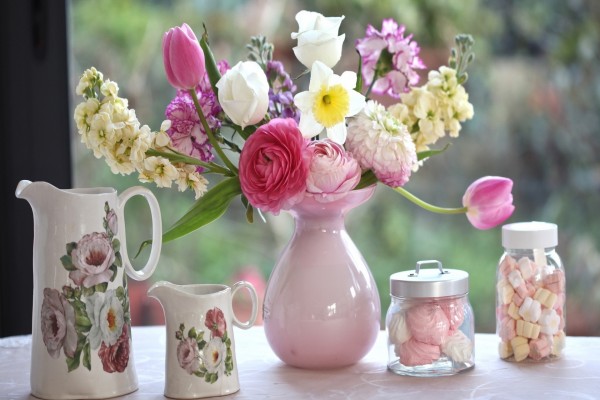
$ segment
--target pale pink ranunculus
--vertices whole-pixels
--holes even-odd
[[[223,337],[226,331],[227,324],[226,323],[223,311],[217,307],[213,309],[208,310],[206,314],[205,325],[211,332],[214,337]]]
[[[512,180],[507,178],[494,176],[487,176],[479,179],[472,183],[467,189],[463,197],[463,206],[467,208],[467,217],[473,226],[481,230],[493,228],[508,219],[514,211],[513,198],[511,191],[513,186]]]
[[[307,148],[307,140],[303,138],[295,120],[291,119],[276,118],[258,128],[247,140],[241,153],[239,164],[241,189],[243,193],[254,207],[277,215],[282,209],[286,210],[301,201],[304,196],[308,171],[309,155]]]
[[[162,45],[164,66],[167,79],[171,85],[178,89],[188,90],[194,88],[203,80],[206,69],[204,53],[192,29],[185,23],[180,27],[174,27],[164,34]]]
[[[74,309],[64,296],[56,289],[45,288],[43,292],[44,296],[41,311],[41,328],[43,341],[51,357],[55,358],[59,357],[61,348],[64,348],[64,352],[67,357],[73,357],[77,347],[77,333],[75,329],[75,314]]]
[[[121,334],[117,340],[117,342],[109,346],[102,342],[101,346],[98,352],[99,357],[102,363],[104,371],[110,373],[117,372],[121,373],[125,371],[130,357],[130,350],[131,346],[129,332],[129,328],[128,324],[123,325]]]
[[[312,195],[319,202],[328,202],[340,199],[356,186],[360,180],[361,176],[361,169],[357,161],[353,158],[351,154],[346,152],[341,145],[328,139],[309,142],[308,150],[311,156],[306,184],[307,186],[306,190],[307,194]]]
[[[83,236],[71,253],[72,263],[77,269],[69,273],[69,278],[73,280],[78,286],[82,285],[87,288],[109,281],[113,273],[110,269],[115,260],[115,254],[108,235],[105,233],[94,232]]]
[[[199,369],[200,365],[200,353],[198,347],[197,341],[193,338],[188,337],[181,340],[177,348],[177,357],[180,367],[190,374],[192,374]]]

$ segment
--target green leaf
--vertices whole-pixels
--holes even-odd
[[[69,255],[65,255],[61,257],[60,260],[64,268],[68,271],[74,271],[78,269],[73,265],[71,256]]]
[[[362,69],[362,57],[358,51],[357,49],[356,53],[357,52],[359,60],[357,70],[357,81],[354,90],[360,93],[362,93],[363,82]]]
[[[122,261],[122,257],[119,251],[115,253],[115,258],[114,265],[116,265],[118,267],[122,267],[123,265]]]
[[[75,324],[78,332],[88,332],[91,328],[92,324],[88,316],[83,314],[77,313],[75,319]]]
[[[120,302],[124,301],[125,297],[125,289],[121,286],[119,286],[116,290],[116,295]]]
[[[197,337],[198,341],[202,340],[204,335],[204,331],[201,331],[197,333]]]
[[[184,323],[180,323],[179,330],[180,332],[181,330],[182,334],[185,329],[185,327]]]
[[[75,242],[71,242],[66,245],[66,250],[68,255],[71,256],[72,250],[76,248],[77,247],[77,243]]]
[[[218,97],[218,90],[216,86],[217,82],[222,78],[220,73],[213,54],[208,42],[208,35],[205,25],[204,27],[204,32],[199,42],[202,49],[204,53],[205,59],[205,63],[206,71],[208,75],[212,88],[216,98]]]
[[[198,347],[201,351],[204,348],[207,343],[205,340],[202,340],[198,342]]]
[[[82,290],[82,294],[86,297],[88,297],[94,294],[95,292],[95,288],[93,287],[88,288],[84,287]]]
[[[196,339],[197,335],[195,327],[193,327],[189,330],[188,335],[188,337],[191,338]]]
[[[362,175],[360,180],[358,184],[355,188],[355,190],[362,189],[377,183],[378,181],[377,177],[375,175],[371,170],[366,170]]]
[[[438,154],[440,154],[447,150],[450,146],[450,142],[441,149],[436,149],[424,151],[417,153],[417,157],[419,161],[420,161]]]
[[[89,341],[84,345],[83,350],[83,366],[89,370],[91,370],[91,363],[90,346]]]
[[[95,291],[98,292],[105,293],[107,289],[108,283],[109,282],[105,282],[103,283],[102,283],[95,285]]]
[[[68,369],[68,372],[70,372],[78,368],[80,363],[80,353],[76,353],[73,358],[66,357],[66,361]]]
[[[112,264],[109,268],[113,273],[110,279],[110,282],[113,282],[115,279],[117,275],[117,267],[116,263],[114,264]]]
[[[120,250],[120,242],[116,237],[112,242],[112,246],[115,253],[118,253]]]
[[[194,371],[194,373],[193,374],[198,377],[203,378],[205,375],[205,373],[198,370],[199,371]]]
[[[162,238],[163,244],[186,235],[200,228],[217,219],[225,213],[233,198],[242,193],[238,176],[230,178],[226,178],[211,189],[192,206],[188,212],[179,219],[168,231],[163,234]],[[145,247],[153,242],[147,239],[140,247],[136,256],[137,257]]]

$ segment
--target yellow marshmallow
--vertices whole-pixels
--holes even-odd
[[[516,326],[516,331],[518,336],[520,336],[532,339],[537,339],[539,335],[541,329],[540,325],[529,322],[522,320],[518,320]]]
[[[551,309],[553,308],[557,300],[557,295],[551,292],[550,293],[550,294],[546,301],[542,302],[543,305],[548,308]]]
[[[516,320],[520,320],[521,318],[519,314],[519,307],[515,305],[517,304],[511,302],[509,308],[508,306],[507,314],[511,317]]]
[[[557,334],[553,336],[552,343],[551,354],[555,356],[560,356],[565,346],[565,335],[564,331],[560,330]]]
[[[520,362],[527,358],[529,353],[530,349],[527,339],[519,336],[518,336],[511,340],[511,345],[513,349],[514,357],[515,361]]]
[[[498,347],[499,354],[502,359],[506,359],[513,355],[513,350],[511,345],[510,342],[505,342],[503,341],[499,343],[499,349]]]
[[[533,297],[534,299],[540,301],[538,302],[543,303],[547,300],[551,293],[549,290],[542,288],[538,288],[535,293]]]

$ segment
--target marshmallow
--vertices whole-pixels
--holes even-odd
[[[529,322],[522,320],[518,320],[516,323],[516,331],[517,335],[532,339],[537,339],[539,335],[541,329],[540,325]]]
[[[455,333],[445,339],[441,348],[443,353],[447,355],[453,362],[465,363],[473,360],[473,343],[462,331],[458,330]]]
[[[500,323],[498,329],[498,334],[503,341],[508,341],[514,338],[517,334],[516,329],[515,320],[507,316]]]
[[[513,350],[511,345],[509,341],[503,341],[499,343],[499,347],[498,350],[499,354],[502,359],[506,359],[513,355]]]
[[[537,339],[533,340],[532,339],[529,343],[530,348],[529,357],[534,360],[538,361],[550,355],[551,349],[551,345],[549,341],[546,337],[543,336]]]
[[[535,263],[527,257],[522,257],[517,263],[519,269],[524,280],[529,280],[535,273],[537,269],[537,267]]]
[[[508,315],[507,312],[509,306],[507,305],[501,305],[496,308],[496,318],[499,322],[500,321],[505,317]]]
[[[396,355],[399,357],[400,363],[406,366],[414,366],[430,364],[441,357],[440,346],[423,343],[415,340],[414,337],[400,345],[395,346]]]
[[[389,339],[391,343],[398,345],[403,343],[410,339],[411,334],[406,324],[406,321],[403,313],[398,312],[392,315],[389,325]]]
[[[557,295],[565,292],[564,287],[565,283],[565,279],[564,274],[561,270],[552,270],[552,272],[544,277],[543,282],[544,287]]]
[[[565,346],[565,335],[564,331],[560,330],[557,334],[553,336],[551,354],[555,356],[560,356]]]
[[[553,308],[555,303],[557,299],[557,295],[548,290],[543,288],[539,288],[534,295],[533,298],[538,301],[547,308]]]
[[[541,314],[539,321],[541,328],[541,332],[545,334],[552,335],[556,334],[559,330],[560,325],[561,321],[561,317],[558,314],[554,309],[545,309]]]
[[[442,343],[449,330],[450,324],[446,315],[440,306],[434,303],[426,303],[412,307],[406,312],[406,322],[411,334],[415,340],[425,343],[438,346]]]
[[[515,305],[519,307],[521,306],[523,302],[525,297],[528,297],[526,296],[522,296],[517,293],[516,292],[512,299],[512,301]]]
[[[513,350],[514,356],[515,361],[520,362],[527,358],[529,354],[530,348],[529,349],[528,339],[520,336],[517,336],[510,341]]]
[[[514,304],[516,303],[511,303],[507,311],[507,314],[514,319],[517,320],[521,319],[519,312],[519,308]]]
[[[522,285],[524,285],[525,282],[519,270],[513,270],[508,274],[507,278],[511,285],[516,289]]]
[[[511,303],[513,295],[514,295],[515,291],[511,285],[506,279],[502,279],[502,280],[498,282],[497,286],[498,296],[499,294],[499,299],[501,299],[503,304],[507,304]]]
[[[508,255],[506,255],[500,264],[499,269],[500,274],[505,277],[512,271],[515,269],[517,265],[515,259]]]
[[[541,314],[541,304],[536,300],[534,300],[530,297],[526,297],[523,302],[523,303],[519,309],[519,315],[521,315],[525,321],[532,322],[537,322]]]
[[[536,248],[538,249],[533,249],[534,261],[539,267],[543,267],[547,265],[547,258],[544,249]]]

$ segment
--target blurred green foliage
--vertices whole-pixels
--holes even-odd
[[[509,0],[474,0],[451,2],[441,0],[247,1],[71,0],[72,87],[84,69],[95,66],[120,84],[121,95],[128,98],[141,121],[157,129],[164,118],[164,109],[175,93],[164,77],[161,52],[161,35],[171,27],[186,22],[199,34],[206,23],[215,57],[234,63],[245,58],[244,46],[252,35],[262,34],[275,44],[275,58],[281,60],[293,75],[302,69],[293,56],[290,32],[298,28],[293,16],[301,9],[315,10],[327,15],[346,15],[340,31],[346,34],[344,57],[335,70],[356,69],[357,59],[352,45],[369,23],[380,29],[382,18],[393,18],[405,25],[422,47],[422,55],[429,69],[445,64],[454,35],[464,32],[474,35],[476,56],[467,86],[476,117],[463,125],[461,135],[447,152],[428,161],[405,187],[425,200],[443,206],[458,206],[468,184],[482,175],[504,175],[514,180],[515,213],[508,222],[539,220],[559,224],[559,248],[567,273],[567,333],[583,335],[600,335],[600,219],[594,217],[600,207],[600,65],[600,3],[589,0]],[[420,259],[440,259],[446,267],[464,269],[471,274],[471,301],[474,307],[477,332],[494,331],[495,268],[502,251],[499,228],[484,232],[472,228],[464,216],[435,216],[413,205],[382,185],[373,199],[347,216],[348,230],[371,267],[382,298],[383,313],[389,304],[389,274],[411,268]],[[290,215],[267,216],[267,223],[246,224],[242,206],[236,203],[224,217],[195,233],[163,246],[162,261],[154,278],[179,282],[229,282],[234,274],[246,266],[259,266],[266,280],[278,255],[291,235],[293,224]],[[112,186],[120,190],[138,183],[135,176],[113,176],[107,166],[85,149],[73,131],[75,182],[76,186]],[[151,187],[161,205],[164,227],[168,227],[193,203],[193,194]],[[127,222],[130,253],[150,234],[149,214],[142,202],[127,207]]]

